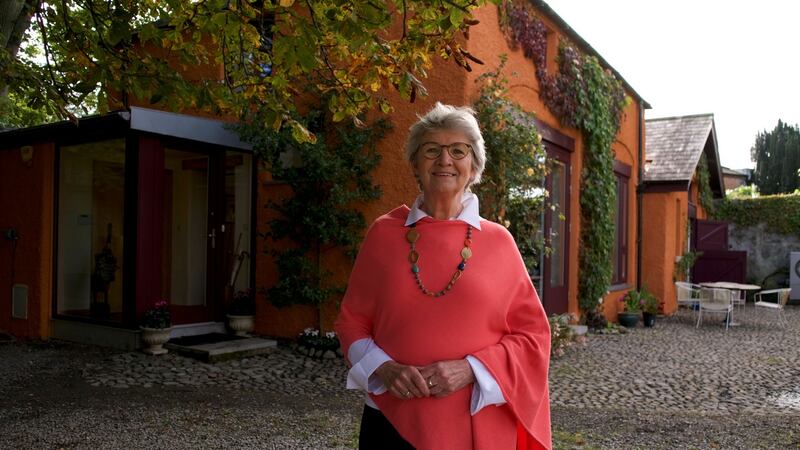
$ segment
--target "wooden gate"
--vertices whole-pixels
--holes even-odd
[[[726,222],[702,220],[696,220],[693,229],[693,248],[700,251],[711,250],[728,250],[728,225]]]
[[[728,249],[728,226],[726,222],[699,220],[694,220],[692,230],[692,250],[703,252],[692,268],[692,283],[725,281],[741,283],[745,283],[747,251],[732,251]]]

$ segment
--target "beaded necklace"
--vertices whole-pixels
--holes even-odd
[[[410,245],[410,250],[408,259],[411,264],[411,270],[418,286],[425,295],[432,297],[439,297],[445,295],[454,285],[461,276],[466,267],[467,260],[472,256],[471,245],[471,235],[472,227],[467,224],[467,231],[464,246],[460,253],[462,260],[458,265],[456,270],[446,287],[438,292],[434,292],[427,289],[422,282],[419,274],[420,270],[418,263],[420,255],[415,248],[415,244],[421,236],[414,223],[410,225],[410,230],[406,233],[406,238]]]

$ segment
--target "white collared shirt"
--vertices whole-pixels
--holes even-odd
[[[387,390],[383,383],[373,372],[385,362],[393,360],[370,338],[363,338],[353,343],[348,350],[348,359],[352,365],[347,378],[346,389],[359,389],[377,395],[384,394]],[[505,399],[499,386],[493,376],[479,360],[470,354],[465,357],[472,369],[476,380],[473,386],[470,408],[470,412],[473,416],[484,407],[490,405],[501,405],[506,403]],[[462,196],[461,202],[463,207],[458,216],[450,219],[463,221],[480,231],[480,222],[478,198],[474,193],[466,192]],[[423,202],[423,196],[419,195],[411,208],[405,225],[409,226],[428,216],[420,207]],[[365,402],[368,406],[379,409],[367,394]]]

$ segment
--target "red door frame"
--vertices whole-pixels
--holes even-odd
[[[162,297],[163,234],[164,212],[164,179],[165,139],[157,136],[139,135],[138,167],[136,267],[136,311],[138,317]],[[166,139],[170,148],[196,153],[208,157],[208,189],[207,252],[206,289],[206,305],[201,307],[191,306],[169,305],[174,324],[193,323],[222,320],[224,309],[223,239],[220,234],[220,226],[224,218],[224,171],[225,151],[194,143],[190,147],[185,143]],[[216,245],[212,246],[211,234],[217,234]]]

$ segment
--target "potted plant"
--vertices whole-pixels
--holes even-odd
[[[144,352],[152,355],[159,355],[167,353],[167,350],[163,348],[163,344],[169,340],[171,331],[171,317],[168,302],[162,299],[156,302],[153,308],[146,310],[142,318],[140,325],[142,342],[147,345],[143,349]]]
[[[619,324],[625,327],[630,328],[636,327],[643,304],[641,299],[640,292],[632,289],[631,291],[627,292],[621,300],[623,308],[622,312],[618,313],[618,318]]]
[[[656,316],[659,311],[660,302],[657,298],[643,287],[639,292],[640,300],[641,298],[643,323],[645,327],[654,327]]]
[[[244,290],[240,290],[235,292],[227,315],[229,328],[238,336],[246,336],[254,329],[255,303],[250,288]]]

